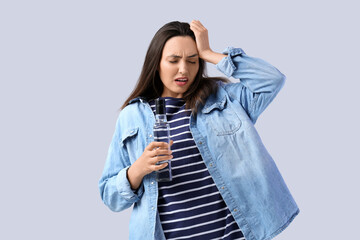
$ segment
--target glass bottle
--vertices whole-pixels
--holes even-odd
[[[169,144],[169,149],[170,147],[170,127],[168,123],[167,124],[166,111],[166,104],[164,99],[156,99],[155,102],[155,120],[156,120],[154,125],[153,130],[154,141],[161,142],[165,142]],[[171,160],[165,160],[157,163],[157,165],[167,162],[168,164],[166,167],[158,171],[156,171],[156,181],[161,182],[172,181]]]

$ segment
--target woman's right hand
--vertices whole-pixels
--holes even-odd
[[[151,142],[145,149],[142,155],[132,164],[128,170],[127,177],[130,183],[132,189],[136,189],[139,187],[144,176],[154,171],[160,170],[166,167],[169,164],[167,163],[156,165],[158,162],[172,159],[174,157],[170,154],[173,152],[169,149],[173,143],[173,140],[170,140],[170,146],[165,142]]]

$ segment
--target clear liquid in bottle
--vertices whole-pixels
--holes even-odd
[[[155,106],[156,112],[155,116],[156,120],[154,125],[153,130],[154,141],[161,142],[165,142],[169,144],[169,149],[170,147],[170,127],[168,123],[167,124],[166,111],[166,104],[164,99],[156,99],[155,102]],[[157,163],[157,165],[167,162],[168,164],[166,167],[158,171],[156,171],[156,181],[161,182],[172,181],[171,160],[165,160]]]

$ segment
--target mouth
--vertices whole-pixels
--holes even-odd
[[[179,77],[181,78],[176,78],[175,81],[176,84],[180,86],[182,86],[186,85],[187,81],[188,83],[188,78],[186,77]]]

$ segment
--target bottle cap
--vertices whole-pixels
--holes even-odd
[[[163,99],[156,99],[155,102],[155,106],[156,114],[166,114],[165,104],[165,100]]]

